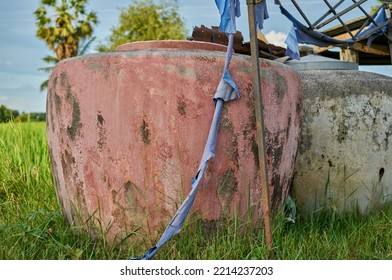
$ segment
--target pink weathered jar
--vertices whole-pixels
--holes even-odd
[[[47,130],[52,168],[59,201],[63,212],[69,221],[82,226],[86,221],[99,220],[110,243],[134,231],[153,236],[164,228],[190,190],[192,178],[197,170],[203,151],[214,109],[213,97],[223,71],[226,47],[214,44],[184,41],[156,41],[134,43],[121,46],[114,52],[87,55],[61,61],[55,68],[49,82],[47,102]],[[257,144],[255,138],[255,121],[250,57],[236,54],[232,58],[230,72],[240,91],[240,99],[226,103],[223,111],[217,145],[216,156],[210,161],[192,211],[206,221],[216,220],[249,214],[256,219],[261,219],[261,195],[258,174]],[[278,209],[286,197],[291,184],[300,128],[302,91],[300,79],[296,72],[283,64],[261,59],[261,72],[270,186],[273,209]]]

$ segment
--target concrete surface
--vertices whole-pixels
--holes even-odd
[[[295,197],[301,209],[309,213],[323,208],[335,211],[343,212],[358,211],[364,213],[382,207],[392,200],[392,78],[372,73],[357,71],[337,70],[312,70],[299,72],[303,83],[304,101],[304,113],[299,152],[296,162],[293,189]]]

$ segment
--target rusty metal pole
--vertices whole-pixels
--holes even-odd
[[[265,140],[265,133],[263,111],[261,88],[260,71],[258,46],[257,31],[255,12],[255,5],[261,2],[261,0],[247,0],[249,25],[252,67],[253,85],[253,92],[255,105],[256,127],[256,135],[258,147],[259,167],[259,173],[261,180],[261,197],[265,235],[265,242],[270,258],[274,258],[272,233],[271,224],[271,209],[270,205],[267,163],[266,157]]]

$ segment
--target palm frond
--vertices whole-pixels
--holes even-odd
[[[44,57],[43,60],[44,61],[47,63],[51,63],[55,64],[59,62],[57,58],[54,56],[48,55]]]
[[[79,47],[78,54],[79,55],[84,55],[89,49],[92,43],[95,41],[96,37],[95,36],[93,37],[86,42],[85,40],[82,41]]]
[[[46,67],[38,68],[39,71],[42,71],[46,73],[51,73],[55,66],[50,66]]]
[[[40,90],[41,92],[45,91],[48,87],[49,79],[45,80],[40,86]]]

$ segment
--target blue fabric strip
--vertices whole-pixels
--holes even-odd
[[[224,71],[222,78],[219,84],[216,92],[214,96],[214,100],[221,99],[225,101],[229,101],[234,99],[239,98],[239,93],[238,89],[236,85],[232,79],[230,74],[228,70],[231,59],[233,52],[234,34],[227,34],[228,38],[228,47],[226,56],[226,60],[225,64]]]
[[[314,45],[322,47],[326,47],[332,45],[338,45],[345,44],[349,47],[356,42],[354,39],[342,40],[335,39],[317,31],[310,29],[301,23],[292,16],[284,7],[280,5],[280,9],[282,14],[284,15],[293,23],[293,27],[291,29],[285,42],[287,45],[286,54],[290,57],[295,59],[300,60],[300,55],[298,45],[298,43],[305,43]],[[384,9],[382,7],[377,14],[374,20],[378,25],[381,24],[387,20]],[[363,40],[368,39],[368,46],[369,48],[373,40],[383,33],[379,30],[374,32],[367,35]],[[376,27],[372,22],[365,31],[364,30],[356,36],[357,38],[364,34],[369,30]],[[386,26],[381,29],[386,31]]]
[[[291,29],[285,41],[287,48],[285,54],[290,57],[294,59],[300,60],[300,54],[299,50],[297,37],[295,27],[296,26],[292,25]]]
[[[267,3],[266,5],[267,0],[265,0],[255,5],[256,22],[258,30],[262,30],[264,21],[265,20],[269,18],[269,16],[267,8]]]
[[[387,21],[387,18],[385,12],[385,8],[381,7],[383,8],[380,8],[376,15],[374,19],[374,22],[378,25],[380,25],[386,21]],[[383,34],[382,31],[387,31],[387,26],[385,26],[380,29],[382,30],[378,30],[373,33],[368,35],[367,37],[368,39],[367,45],[370,49],[372,43],[374,39],[382,35]],[[365,34],[368,30],[370,30],[376,27],[376,25],[372,22],[368,27],[367,29],[363,30],[358,34],[355,36],[360,37]]]
[[[219,26],[219,30],[222,32],[229,33],[236,33],[236,30],[235,17],[240,17],[241,13],[240,8],[240,1],[238,0],[215,0],[215,2],[221,16],[221,21]]]
[[[235,21],[234,17],[240,17],[241,15],[240,4],[240,0],[215,0],[216,5],[221,15],[221,22],[219,28],[220,32],[232,33],[236,33],[236,28]],[[267,7],[267,0],[265,0],[255,5],[256,15],[256,22],[258,30],[262,30],[263,28],[264,21],[269,18]]]

